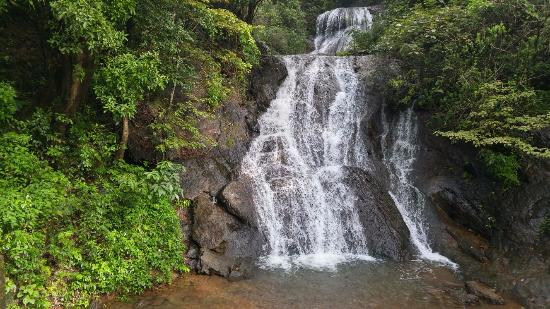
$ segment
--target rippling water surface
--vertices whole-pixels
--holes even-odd
[[[249,279],[232,282],[216,276],[189,275],[177,281],[171,286],[148,292],[127,302],[108,302],[107,308],[118,309],[143,308],[162,309],[207,308],[361,308],[465,308],[459,302],[463,284],[459,274],[447,268],[422,262],[399,263],[383,262],[359,262],[339,265],[334,271],[319,270],[303,268],[288,271],[257,269]],[[493,306],[484,304],[473,308],[521,308],[509,301],[507,306]]]

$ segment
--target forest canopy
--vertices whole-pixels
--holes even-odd
[[[455,1],[406,1],[392,0],[387,2],[386,14],[377,20],[370,31],[356,33],[351,54],[377,54],[394,60],[399,69],[382,72],[388,79],[385,95],[396,107],[413,105],[433,112],[432,127],[436,134],[454,141],[470,144],[481,150],[480,155],[490,171],[502,181],[509,184],[518,184],[518,161],[524,158],[549,159],[550,155],[549,143],[544,137],[550,126],[550,5],[548,1],[530,0],[491,1],[487,0]]]

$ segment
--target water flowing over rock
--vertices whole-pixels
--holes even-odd
[[[260,134],[253,141],[242,165],[242,173],[253,180],[254,200],[259,221],[259,227],[267,240],[266,249],[268,265],[288,267],[291,260],[319,267],[333,267],[338,262],[349,259],[373,259],[370,254],[400,260],[408,257],[409,238],[407,228],[387,193],[381,190],[374,177],[364,176],[374,172],[376,168],[365,143],[368,139],[361,124],[368,113],[369,105],[364,87],[365,82],[357,72],[358,57],[341,57],[318,55],[329,53],[333,54],[347,46],[351,29],[365,29],[370,26],[371,20],[368,8],[335,9],[318,17],[317,49],[311,55],[295,55],[282,57],[289,74],[268,109],[259,119]]]
[[[314,42],[316,50],[312,53],[325,54],[335,54],[339,51],[341,51],[348,47],[352,40],[351,32],[358,30],[366,30],[372,25],[372,15],[369,7],[358,7],[356,8],[339,8],[323,13],[317,19],[317,35]]]
[[[412,107],[399,113],[396,123],[392,126],[393,130],[390,133],[390,127],[383,114],[382,119],[384,126],[384,135],[382,139],[383,159],[389,171],[390,179],[390,194],[403,218],[411,234],[411,239],[419,254],[422,258],[451,265],[456,268],[455,264],[445,257],[433,251],[428,241],[426,215],[426,209],[427,205],[426,200],[423,194],[414,184],[412,177],[413,166],[418,152],[417,129],[417,119],[413,112]]]

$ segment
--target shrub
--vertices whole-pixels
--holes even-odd
[[[509,155],[484,149],[480,152],[480,156],[490,174],[496,179],[503,183],[507,187],[519,185],[520,181],[519,180],[518,173],[520,166],[516,156],[512,155]]]
[[[150,170],[120,162],[100,173],[95,181],[89,182],[70,178],[61,172],[54,169],[45,161],[41,160],[29,150],[30,136],[12,132],[0,135],[0,189],[3,193],[0,197],[0,231],[1,253],[5,256],[8,292],[13,293],[18,305],[36,308],[46,308],[52,306],[85,307],[96,294],[113,292],[126,293],[137,293],[157,283],[171,281],[173,271],[186,271],[183,259],[183,242],[177,214],[171,202],[182,196],[177,182],[180,167],[168,162],[159,163],[156,168]]]

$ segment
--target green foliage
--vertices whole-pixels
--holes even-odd
[[[490,174],[495,178],[501,182],[507,187],[516,186],[520,183],[518,176],[518,172],[520,168],[520,165],[517,159],[514,155],[508,155],[484,149],[480,152],[480,156]]]
[[[58,30],[54,32],[49,42],[65,54],[77,54],[85,51],[89,51],[93,53],[120,48],[126,39],[126,34],[122,31],[118,30],[118,26],[124,23],[135,11],[135,1],[131,0],[114,1],[92,0],[52,0],[50,4],[54,18],[60,22]]]
[[[269,0],[262,3],[257,13],[255,23],[260,26],[256,28],[256,37],[261,41],[267,43],[274,53],[279,54],[294,54],[305,53],[308,47],[305,14],[301,7],[300,1],[296,0],[274,1]]]
[[[23,306],[37,308],[45,308],[55,305],[74,307],[85,307],[93,295],[110,292],[129,293],[139,292],[156,283],[171,281],[173,270],[186,271],[182,258],[183,244],[179,221],[171,202],[182,195],[178,184],[180,167],[168,162],[159,163],[156,168],[149,171],[119,161],[116,166],[104,171],[95,182],[89,183],[70,178],[51,167],[32,153],[29,148],[30,136],[9,131],[0,137],[0,189],[3,193],[0,199],[0,229],[1,251],[5,258],[9,290]]]
[[[356,34],[352,53],[384,53],[397,60],[401,70],[388,75],[388,92],[394,96],[388,100],[396,105],[415,105],[433,111],[434,117],[433,126],[437,134],[458,142],[467,142],[479,148],[501,149],[508,155],[515,154],[550,159],[550,150],[547,145],[541,144],[536,137],[541,130],[550,127],[550,101],[548,96],[550,81],[550,36],[546,36],[550,28],[550,4],[542,2],[524,0],[502,1],[478,0],[474,1],[419,1],[411,2],[395,0],[390,2],[387,15],[370,32]]]
[[[94,90],[97,97],[103,104],[104,110],[112,113],[118,119],[125,117],[132,118],[136,112],[136,105],[138,100],[142,100],[147,91],[155,90],[163,87],[165,83],[165,76],[161,75],[158,68],[159,64],[158,55],[147,52],[138,57],[128,53],[116,56],[108,59],[104,67],[97,72],[95,78]]]
[[[4,124],[11,119],[16,112],[17,108],[15,100],[16,96],[16,93],[12,86],[4,82],[0,82],[0,124]]]
[[[212,116],[213,112],[229,95],[237,90],[246,88],[246,77],[259,57],[259,52],[252,37],[252,27],[224,9],[213,8],[200,1],[183,1],[164,0],[160,1],[144,0],[138,2],[135,29],[131,32],[130,43],[137,47],[150,50],[158,54],[160,62],[159,70],[167,79],[168,90],[155,98],[151,105],[155,117],[149,127],[154,135],[156,149],[162,153],[172,149],[188,148],[193,149],[203,147],[210,144],[200,133],[197,126],[199,120]]]
[[[372,23],[371,28],[366,31],[356,31],[352,34],[353,36],[352,49],[352,53],[367,54],[375,53],[376,51],[378,41],[383,34],[387,26],[387,20],[382,18],[375,18]]]
[[[172,149],[194,149],[214,144],[200,135],[199,120],[209,117],[231,96],[239,93],[245,96],[248,74],[259,58],[259,51],[252,36],[253,27],[229,11],[208,1],[150,0],[70,0],[0,1],[0,30],[9,34],[0,38],[0,80],[11,79],[14,83],[0,82],[0,241],[0,254],[5,257],[8,289],[16,301],[15,307],[37,308],[58,307],[86,307],[92,299],[106,293],[137,293],[156,284],[170,281],[174,271],[185,271],[181,230],[175,207],[189,206],[189,200],[184,200],[179,184],[182,166],[158,160],[151,167],[145,162],[135,166],[113,158],[119,158],[129,134],[128,120],[141,113],[148,136],[162,155]],[[121,138],[117,144],[116,123],[123,121]]]

